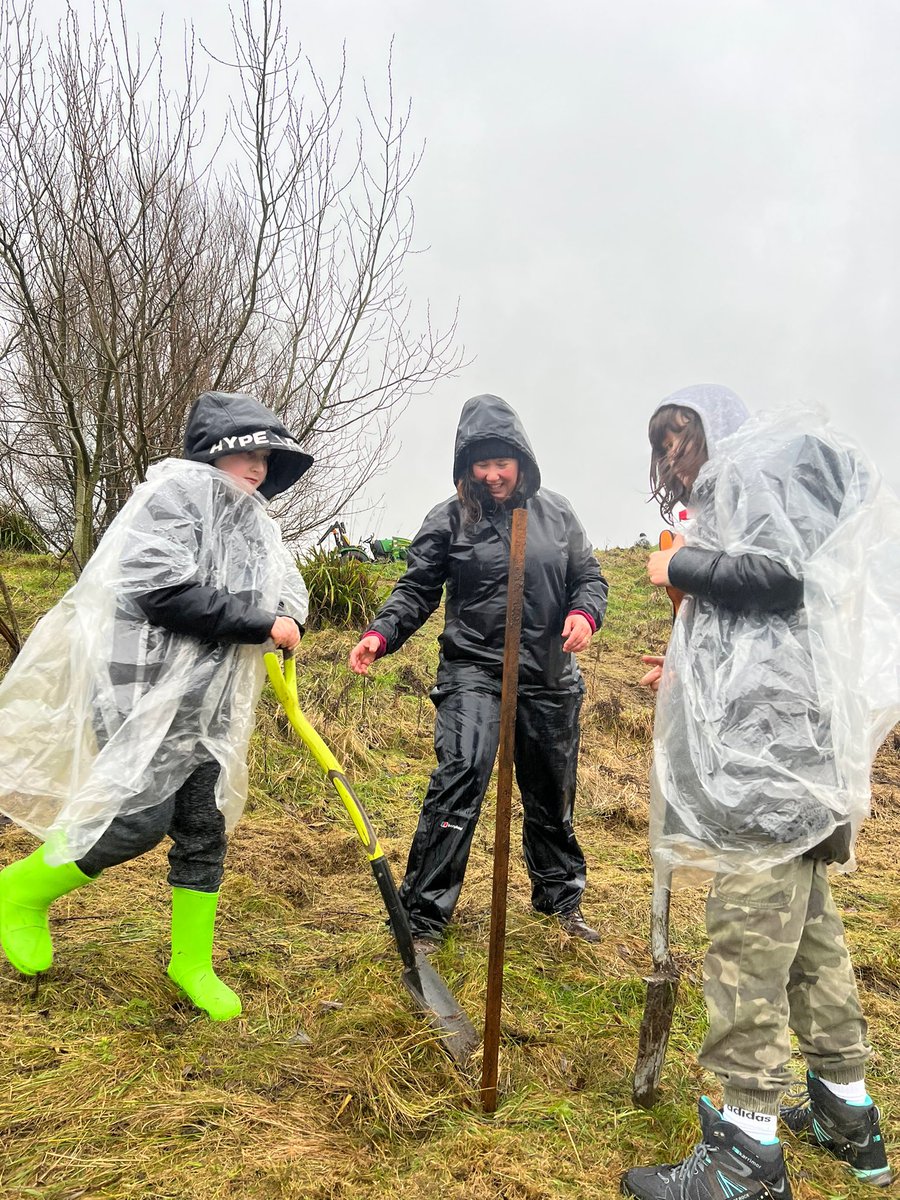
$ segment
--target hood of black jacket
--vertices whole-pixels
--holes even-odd
[[[250,395],[206,391],[197,398],[188,415],[184,441],[184,455],[188,460],[208,463],[231,454],[260,449],[270,449],[267,477],[257,490],[267,501],[295,484],[314,462],[313,457],[303,451],[277,416]]]
[[[511,444],[517,452],[522,475],[524,496],[526,500],[536,493],[541,484],[541,475],[531,444],[518,415],[512,407],[500,397],[484,394],[469,399],[463,407],[458,426],[455,443],[453,469],[453,479],[456,484],[465,474],[468,467],[467,453],[474,443],[488,439],[500,439]]]

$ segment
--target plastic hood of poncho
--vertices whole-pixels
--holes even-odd
[[[700,384],[686,387],[668,396],[660,402],[655,411],[667,406],[679,406],[696,412],[702,420],[708,453],[713,456],[720,442],[732,435],[749,419],[750,414],[742,399],[729,388],[714,384]]]
[[[815,414],[751,418],[733,436],[724,438],[697,478],[684,531],[688,546],[767,556],[783,564],[805,584],[803,606],[792,613],[735,613],[702,598],[687,597],[674,624],[657,700],[651,792],[651,845],[658,868],[677,870],[676,882],[695,882],[716,872],[751,872],[791,860],[813,849],[841,827],[850,827],[851,854],[843,869],[853,868],[852,841],[869,810],[871,764],[881,742],[900,715],[900,503],[859,450]]]
[[[216,799],[230,829],[241,814],[247,791],[246,753],[264,677],[263,646],[207,643],[148,624],[134,598],[154,589],[197,581],[229,591],[267,611],[276,611],[280,601],[301,620],[307,612],[306,588],[277,526],[258,497],[244,492],[230,476],[209,465],[168,459],[152,468],[109,528],[76,583],[40,621],[0,685],[0,809],[47,843],[50,864],[79,860],[117,816],[140,811],[168,798],[200,762],[212,759],[221,764]]]

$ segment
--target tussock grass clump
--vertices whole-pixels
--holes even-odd
[[[42,554],[47,550],[42,538],[23,514],[10,506],[0,503],[0,551],[21,554]]]
[[[301,570],[309,592],[310,602],[309,624],[311,628],[319,628],[327,624],[343,628],[363,629],[371,619],[379,603],[379,591],[376,572],[371,565],[317,550],[309,554],[301,563]]]

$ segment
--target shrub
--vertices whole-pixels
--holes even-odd
[[[313,628],[328,624],[340,627],[364,628],[372,618],[379,602],[378,576],[368,564],[316,550],[299,564],[310,595],[309,625]]]
[[[39,534],[23,515],[10,506],[0,504],[0,550],[24,553],[44,553],[46,548]]]

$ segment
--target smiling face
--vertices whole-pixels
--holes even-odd
[[[473,479],[487,487],[493,499],[498,503],[503,503],[511,496],[518,482],[519,476],[519,467],[518,460],[514,458],[498,458],[484,460],[473,463],[471,470]]]
[[[270,454],[269,449],[258,449],[256,450],[234,453],[215,459],[213,465],[232,477],[241,488],[249,494],[254,493],[265,480],[268,472],[268,461]]]

